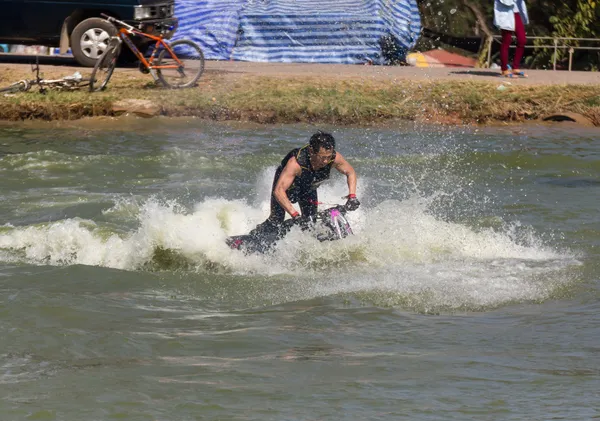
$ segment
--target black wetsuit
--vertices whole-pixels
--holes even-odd
[[[292,184],[286,191],[287,196],[292,203],[298,203],[303,217],[311,217],[316,215],[318,201],[317,188],[324,182],[329,179],[330,173],[332,167],[336,156],[334,151],[331,161],[318,170],[314,170],[310,161],[309,150],[309,146],[307,145],[301,148],[297,148],[291,151],[286,155],[277,169],[274,177],[271,194],[270,217],[256,228],[259,232],[264,230],[271,231],[279,229],[285,218],[285,211],[275,197],[274,192],[275,187],[283,170],[291,158],[295,157],[302,170],[300,175],[296,176]]]

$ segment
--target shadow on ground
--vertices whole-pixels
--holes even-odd
[[[453,74],[457,74],[468,75],[479,76],[494,77],[498,77],[502,74],[498,71],[490,71],[472,70],[468,70],[466,71],[452,71],[448,73]]]
[[[36,57],[39,62],[39,64],[75,67],[81,67],[72,56],[42,55],[28,55],[9,53],[0,54],[0,63],[32,64],[36,64]]]
[[[28,64],[35,65],[37,60],[40,66],[45,65],[72,67],[86,68],[78,63],[73,56],[67,55],[62,56],[56,55],[29,55],[9,53],[0,54],[0,64],[6,63],[7,64]],[[137,61],[130,63],[119,63],[117,67],[133,68],[137,67]]]

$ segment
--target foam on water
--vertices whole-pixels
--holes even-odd
[[[281,291],[266,288],[258,293],[274,302],[340,294],[368,295],[367,299],[381,305],[409,305],[423,309],[445,307],[451,308],[489,306],[508,301],[544,299],[551,295],[554,288],[572,281],[563,271],[577,262],[572,254],[544,244],[533,234],[517,237],[510,226],[501,230],[479,229],[438,219],[428,211],[430,199],[418,196],[403,201],[389,200],[371,208],[364,206],[347,216],[356,234],[341,241],[321,243],[306,233],[294,228],[278,245],[274,252],[264,255],[247,255],[226,247],[226,236],[247,233],[268,214],[272,169],[267,169],[257,182],[258,197],[252,203],[215,198],[205,199],[190,210],[175,201],[167,202],[151,199],[140,204],[134,199],[121,199],[103,215],[119,217],[135,216],[138,228],[115,232],[114,226],[104,226],[90,220],[75,218],[31,226],[19,227],[5,226],[0,229],[0,259],[5,262],[19,260],[35,264],[66,265],[81,264],[131,270],[143,269],[209,271],[264,278],[284,274]],[[347,190],[344,181],[320,188],[320,200],[329,204],[340,203]],[[364,181],[359,196],[364,199],[369,181]]]

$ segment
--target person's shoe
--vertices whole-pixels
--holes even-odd
[[[514,77],[525,78],[529,77],[528,76],[524,71],[516,69],[512,73]]]

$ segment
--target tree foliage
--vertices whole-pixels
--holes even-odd
[[[596,5],[596,1],[586,0],[570,0],[546,5],[549,11],[548,22],[551,27],[549,36],[561,38],[598,38],[600,34],[600,22],[598,14],[600,10]],[[569,48],[560,48],[555,51],[553,48],[543,48],[533,57],[532,64],[537,67],[545,67],[556,60],[559,65],[566,66],[569,59]],[[574,49],[573,53],[576,67],[590,70],[598,68],[598,51],[585,51]],[[600,48],[600,43],[595,43],[582,40],[559,40],[558,43],[567,47],[591,46]],[[536,45],[548,45],[548,40],[536,40]]]
[[[530,19],[530,23],[527,27],[528,36],[540,36],[582,38],[600,38],[600,8],[597,4],[597,0],[526,0]],[[493,0],[418,0],[423,26],[432,30],[458,36],[483,36],[486,24],[493,32],[498,33],[497,29],[493,25]],[[600,53],[593,50],[575,50],[574,59],[574,67],[578,68],[597,69],[600,65]],[[528,52],[530,65],[537,67],[552,67],[554,48],[538,48]],[[564,65],[568,62],[568,49],[560,49],[556,58],[558,63]],[[585,46],[600,47],[600,42],[571,41],[569,45],[574,46]],[[544,45],[553,44],[553,40],[538,40],[535,45]],[[476,9],[479,13],[473,13]]]

